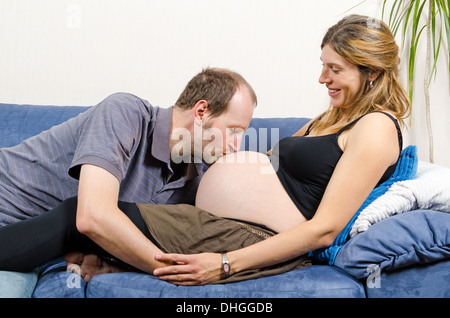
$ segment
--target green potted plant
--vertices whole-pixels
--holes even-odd
[[[426,50],[424,87],[426,113],[426,117],[429,139],[429,150],[430,162],[434,162],[433,147],[433,136],[430,115],[430,104],[429,87],[432,79],[435,78],[437,71],[437,64],[440,53],[444,50],[443,41],[447,43],[447,53],[448,58],[447,63],[449,76],[450,78],[450,23],[449,19],[450,5],[450,0],[395,0],[390,8],[387,7],[387,0],[383,1],[383,19],[385,19],[385,13],[389,11],[389,17],[388,22],[395,36],[401,31],[402,39],[402,47],[405,48],[405,43],[409,49],[408,85],[410,100],[413,101],[413,94],[415,86],[414,79],[414,75],[417,49],[423,34],[426,33]]]

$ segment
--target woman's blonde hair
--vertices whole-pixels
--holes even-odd
[[[328,44],[337,53],[349,62],[357,66],[360,71],[367,80],[349,108],[344,109],[331,106],[328,110],[319,117],[314,125],[316,129],[321,130],[338,122],[344,111],[348,112],[348,118],[337,130],[363,115],[375,111],[389,111],[393,113],[402,125],[409,115],[410,111],[410,102],[407,94],[399,80],[399,66],[400,62],[398,46],[390,29],[383,21],[366,16],[356,15],[347,16],[329,29],[322,41],[321,48]],[[370,73],[380,71],[378,78],[371,83],[368,78]]]

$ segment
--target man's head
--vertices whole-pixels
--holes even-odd
[[[232,151],[238,151],[243,134],[249,125],[258,99],[253,89],[242,76],[229,70],[216,68],[208,68],[199,73],[189,82],[176,103],[174,109],[174,128],[187,128],[189,135],[189,145],[187,145],[187,136],[183,136],[183,142],[178,143],[178,147],[172,148],[172,154],[176,154],[178,158],[182,157],[186,160],[187,155],[200,159],[209,164],[213,163],[220,157]],[[173,131],[172,139],[182,135],[178,132]]]
[[[248,91],[256,107],[257,102],[257,98],[253,89],[241,75],[230,70],[217,68],[206,68],[190,80],[186,87],[176,102],[175,107],[185,110],[192,109],[198,102],[203,100],[207,102],[209,111],[211,117],[217,117],[226,111],[230,101],[240,87],[245,87]]]

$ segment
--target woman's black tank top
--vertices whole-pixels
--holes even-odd
[[[324,194],[326,188],[335,168],[343,153],[338,144],[338,138],[342,132],[348,129],[366,115],[364,115],[349,124],[336,133],[323,136],[308,137],[313,124],[309,126],[307,131],[304,136],[296,137],[289,137],[281,140],[274,148],[271,156],[272,162],[279,178],[285,189],[295,204],[301,212],[308,220],[313,217],[317,209]],[[377,186],[386,181],[395,172],[398,161],[397,163],[389,167],[380,180]],[[397,128],[400,150],[403,146],[403,142],[401,130],[396,119],[387,113],[381,112],[393,120]],[[278,163],[275,167],[275,155],[277,159]]]

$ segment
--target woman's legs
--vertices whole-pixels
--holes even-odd
[[[86,253],[90,253],[108,256],[109,254],[87,237],[79,232],[76,227],[76,220],[77,198],[70,198],[61,203],[58,207],[42,215],[22,221],[0,228],[0,270],[20,271],[23,272],[31,271],[35,268],[52,259],[63,256],[67,253],[76,250]],[[135,204],[125,203],[120,202],[119,207],[137,226],[149,238],[149,232]]]
[[[76,199],[69,199],[53,210],[41,215],[0,228],[0,269],[4,270],[23,271],[30,271],[49,260],[62,256],[67,250],[67,238],[76,228],[75,224],[76,216]]]

